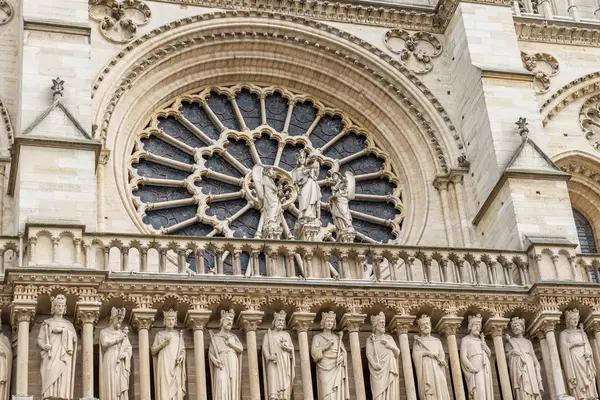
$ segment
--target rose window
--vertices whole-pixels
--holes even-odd
[[[305,239],[298,230],[306,230],[313,240],[342,240],[341,234],[350,232],[350,241],[387,243],[398,239],[401,234],[404,212],[401,182],[391,161],[384,151],[377,147],[371,134],[343,113],[311,98],[273,87],[259,87],[252,85],[237,85],[229,87],[211,88],[177,97],[166,106],[153,114],[145,129],[137,134],[131,156],[129,171],[131,195],[138,215],[150,233],[216,237]]]

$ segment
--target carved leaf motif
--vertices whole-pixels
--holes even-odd
[[[387,31],[384,37],[384,42],[387,48],[394,53],[399,55],[400,59],[411,68],[412,71],[418,74],[425,74],[433,69],[432,59],[438,57],[442,52],[442,44],[436,36],[426,32],[417,32],[412,34],[407,31],[400,29],[392,29]]]
[[[136,37],[138,27],[146,24],[149,20],[151,16],[151,9],[141,0],[92,0],[88,9],[90,18],[99,22],[99,28],[101,33],[107,40],[118,43],[126,43]]]

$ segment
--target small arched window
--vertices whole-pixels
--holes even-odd
[[[581,253],[597,253],[597,248],[593,230],[592,226],[585,216],[575,209],[573,209],[574,218],[579,240],[580,245],[581,249]]]

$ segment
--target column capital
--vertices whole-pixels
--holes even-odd
[[[444,315],[440,320],[436,326],[435,330],[444,335],[445,336],[455,335],[460,327],[464,318],[454,315]]]
[[[483,330],[486,334],[490,334],[492,338],[502,335],[504,331],[507,327],[511,319],[500,317],[492,317],[487,320],[483,327]]]
[[[75,318],[76,326],[82,326],[88,323],[94,324],[98,321],[101,303],[93,301],[87,302],[77,302],[75,309]]]
[[[367,316],[366,314],[352,313],[347,313],[343,315],[343,316],[340,322],[341,329],[347,330],[349,332],[359,332]]]
[[[18,326],[19,322],[25,321],[31,323],[35,319],[37,301],[16,301],[12,303],[11,316],[11,323],[14,329]]]
[[[599,332],[600,332],[600,312],[594,311],[587,319],[583,322],[584,326],[584,329],[588,332],[593,334],[594,335]]]
[[[553,332],[560,321],[561,313],[560,311],[543,311],[538,314],[529,329],[530,336],[536,336],[539,338],[541,338],[550,332]]]
[[[316,313],[304,312],[294,312],[289,322],[288,326],[298,332],[306,332],[311,329],[312,326],[316,317]]]
[[[390,322],[388,327],[389,331],[399,335],[402,334],[407,334],[410,328],[413,324],[417,316],[409,315],[395,315]]]
[[[133,309],[131,314],[130,323],[132,327],[136,330],[144,329],[148,330],[150,329],[155,318],[156,313],[156,309],[137,308],[139,309]]]
[[[188,310],[185,319],[184,323],[187,328],[193,331],[200,330],[204,330],[212,314],[211,310]]]
[[[256,331],[261,323],[265,313],[261,311],[245,310],[241,311],[238,319],[238,326],[242,327],[245,332],[252,331]]]

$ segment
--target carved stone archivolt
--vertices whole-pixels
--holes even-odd
[[[139,26],[145,25],[149,20],[151,16],[151,10],[142,0],[90,0],[89,13],[90,18],[99,23],[99,28],[102,35],[108,40],[118,43],[123,43],[128,42],[136,37]],[[0,0],[0,3],[5,0]]]
[[[587,99],[580,108],[579,117],[579,122],[580,126],[583,131],[586,138],[595,149],[600,149],[600,93]]]
[[[1,25],[8,23],[12,18],[14,13],[14,10],[10,3],[6,0],[0,0],[0,25]]]
[[[281,235],[288,239],[353,241],[354,237],[363,242],[394,242],[400,235],[405,214],[402,199],[402,183],[389,157],[375,142],[370,132],[341,111],[332,108],[317,99],[276,87],[261,87],[249,85],[208,88],[177,97],[166,107],[155,112],[145,129],[138,134],[130,159],[129,188],[138,216],[152,232],[168,234],[280,239]]]
[[[442,52],[442,44],[436,36],[427,32],[416,32],[412,34],[405,30],[399,29],[391,29],[386,32],[384,36],[384,42],[387,48],[394,53],[399,55],[400,59],[416,74],[424,74],[432,70],[433,66],[432,59],[438,57]]]
[[[534,88],[538,94],[546,93],[550,88],[551,78],[559,73],[559,64],[555,57],[547,53],[538,53],[528,54],[524,52],[521,52],[521,57],[525,68],[534,74]]]

